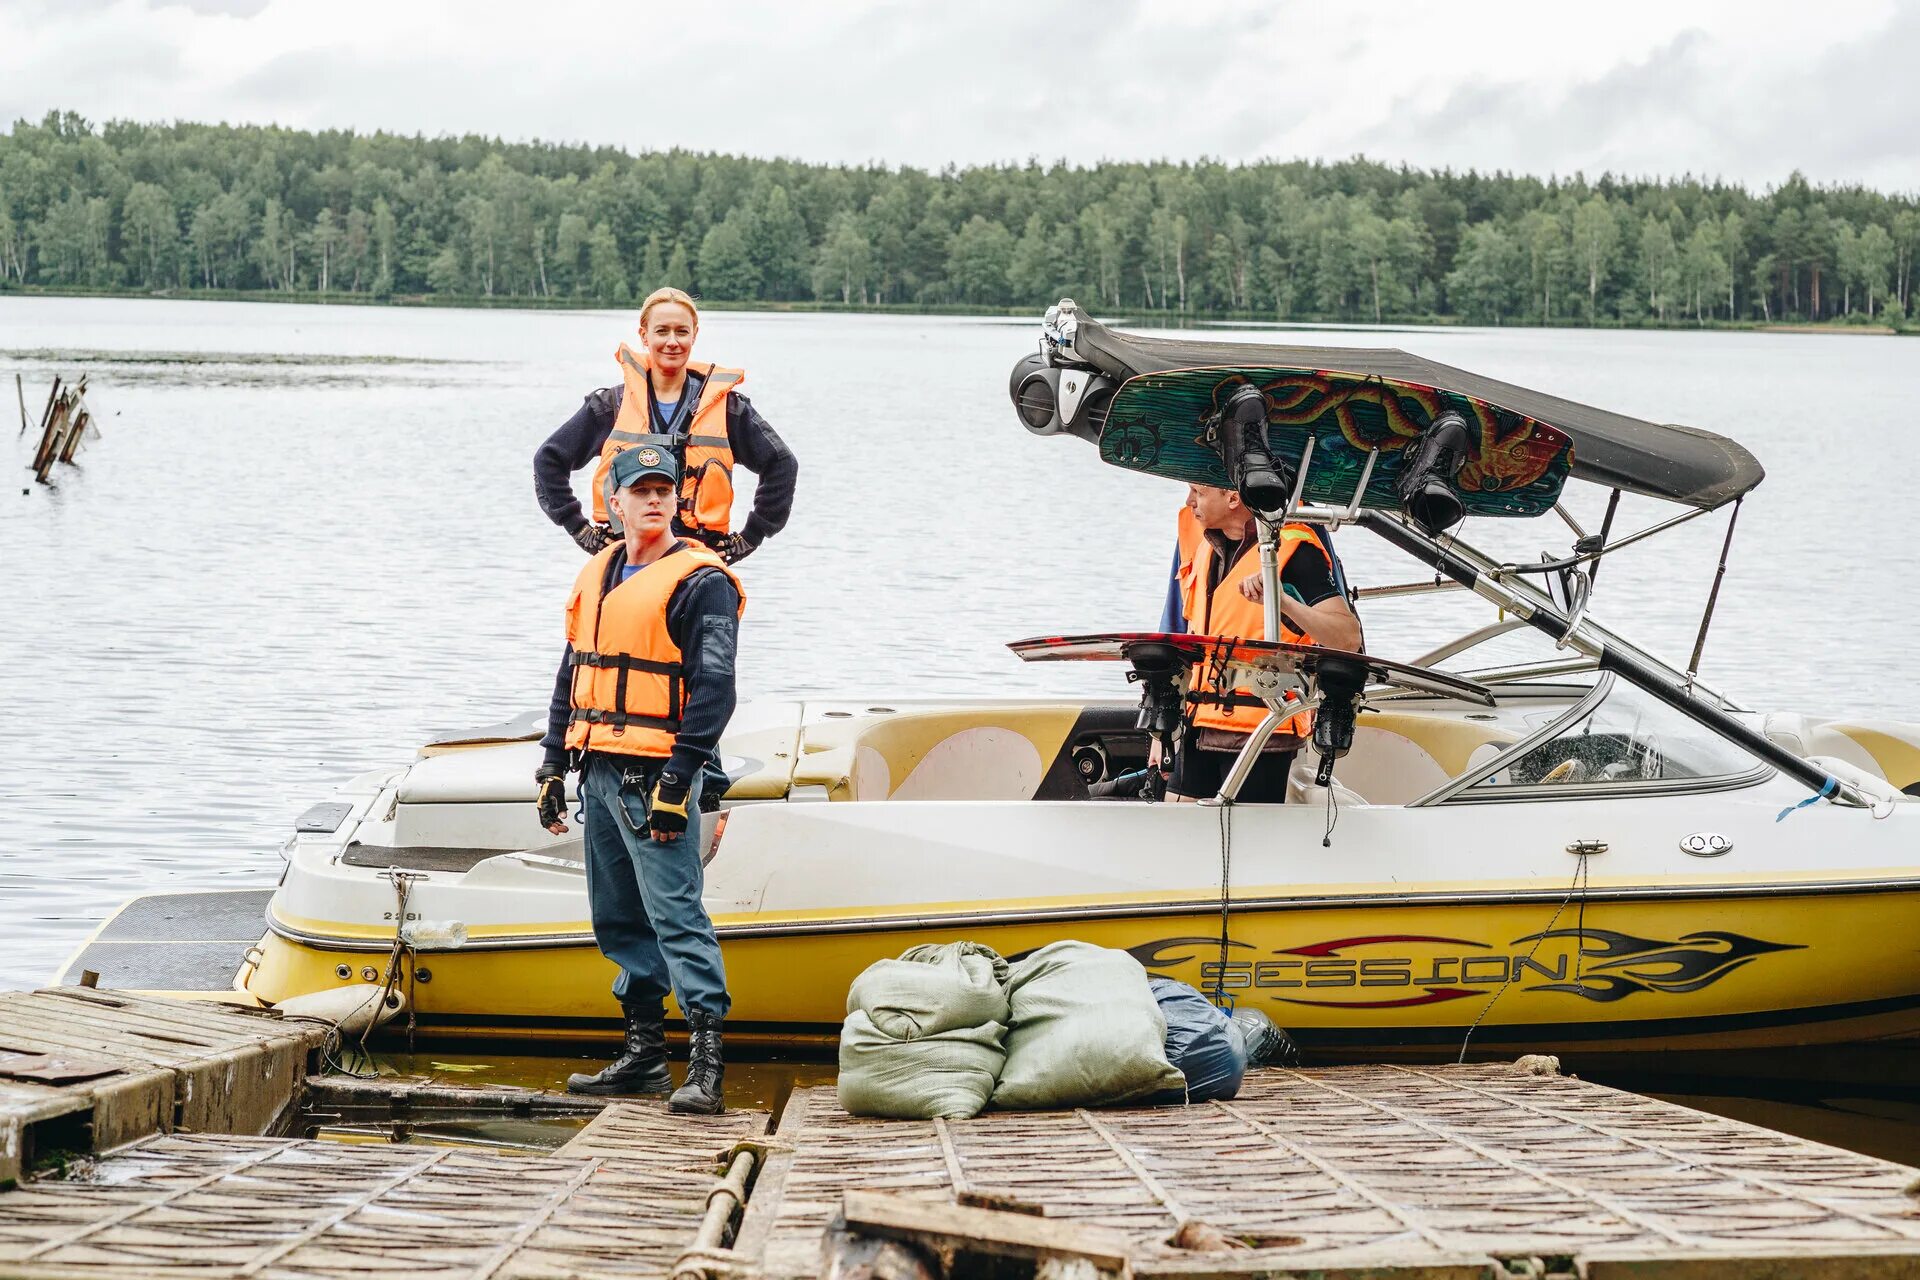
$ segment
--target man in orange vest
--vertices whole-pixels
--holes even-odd
[[[1256,520],[1235,490],[1190,484],[1187,508],[1198,537],[1181,539],[1191,550],[1181,567],[1182,612],[1188,633],[1243,639],[1265,639],[1265,614]],[[1283,641],[1357,650],[1362,646],[1360,625],[1335,581],[1331,560],[1313,528],[1299,523],[1284,525],[1277,534]],[[1195,799],[1216,794],[1247,737],[1266,717],[1266,708],[1248,694],[1220,690],[1217,674],[1196,667],[1191,680],[1192,722],[1176,756],[1171,790]],[[1288,775],[1294,754],[1311,733],[1311,714],[1303,712],[1284,721],[1271,737],[1238,796],[1241,802],[1285,803]]]
[[[588,1094],[656,1093],[672,1088],[664,1037],[664,997],[674,994],[691,1032],[686,1080],[668,1102],[674,1112],[712,1114],[722,1110],[722,1024],[730,1006],[720,948],[703,901],[701,779],[735,706],[735,650],[745,592],[718,553],[673,531],[681,467],[671,451],[648,444],[624,451],[611,461],[611,501],[622,522],[623,537],[595,554],[579,573],[566,610],[568,645],[558,673],[537,779],[539,820],[550,833],[566,833],[564,779],[569,767],[579,768],[589,902],[596,943],[621,970],[612,988],[624,1011],[625,1037],[622,1055],[600,1072],[570,1076],[568,1090]]]

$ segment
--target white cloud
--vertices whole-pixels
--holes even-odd
[[[1766,185],[1798,167],[1815,179],[1913,188],[1920,84],[1906,71],[1920,54],[1920,14],[1883,0],[1839,0],[1816,7],[1776,0],[1614,3],[1603,9],[1491,0],[1447,5],[1258,3],[1251,0],[1145,0],[1077,7],[992,0],[975,4],[713,0],[700,7],[573,0],[528,5],[384,0],[0,0],[0,118],[35,117],[56,106],[97,118],[221,120],[564,140],[930,166],[981,161],[1372,156],[1392,163],[1552,173],[1701,174]]]

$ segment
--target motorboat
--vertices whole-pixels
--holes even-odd
[[[1362,602],[1430,588],[1472,593],[1488,606],[1484,626],[1404,660],[1261,640],[1130,632],[1021,639],[1002,660],[1106,662],[1113,697],[745,702],[721,745],[730,786],[706,851],[706,897],[729,970],[732,1040],[827,1044],[841,1025],[849,982],[868,964],[919,943],[971,938],[1012,957],[1067,936],[1129,951],[1149,969],[1268,1013],[1310,1050],[1347,1055],[1437,1057],[1540,1049],[1600,1053],[1846,1043],[1920,1033],[1920,724],[1748,708],[1606,627],[1589,608],[1593,568],[1618,549],[1719,511],[1731,518],[1765,473],[1747,450],[1720,435],[1633,419],[1392,351],[1147,338],[1109,328],[1063,301],[1011,375],[1014,411],[1031,433],[1092,444],[1102,464],[1239,488],[1260,513],[1263,542],[1292,520],[1371,532],[1421,565],[1422,582],[1353,588]],[[540,714],[424,745],[413,760],[364,772],[298,817],[261,931],[230,978],[235,996],[267,1003],[372,981],[402,990],[422,1034],[555,1040],[610,1037],[619,1017],[589,924],[580,836],[551,837],[534,817]],[[1191,804],[1157,800],[1147,763],[1153,738],[1176,739],[1196,672],[1208,666],[1268,710],[1220,794]],[[1569,525],[1571,551],[1536,563],[1513,563],[1471,546],[1449,525],[1465,511]],[[1303,706],[1319,717],[1282,804],[1241,803],[1237,791],[1266,732]],[[1569,516],[1561,490],[1576,482],[1607,493],[1606,520],[1590,532]],[[1630,533],[1613,528],[1622,494],[1658,500],[1673,514]],[[1541,652],[1489,665],[1484,654],[1525,636]]]

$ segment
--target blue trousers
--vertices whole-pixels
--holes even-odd
[[[656,842],[648,832],[648,799],[665,760],[588,753],[579,787],[584,815],[586,868],[590,913],[597,945],[621,970],[612,992],[624,1004],[648,1005],[672,992],[683,1012],[696,1011],[724,1017],[730,1006],[720,948],[702,900],[701,828],[704,819],[697,809],[703,778],[694,777],[688,799],[689,829],[673,841]],[[638,771],[637,782],[623,787],[622,776]]]

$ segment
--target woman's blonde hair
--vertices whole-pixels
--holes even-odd
[[[664,286],[655,290],[645,298],[640,309],[639,322],[639,331],[644,334],[647,324],[650,311],[659,304],[669,302],[677,303],[686,307],[692,315],[697,330],[699,322],[699,312],[693,298],[683,290],[670,286]]]

